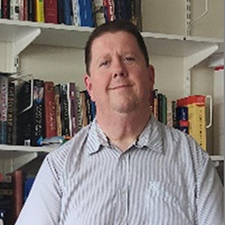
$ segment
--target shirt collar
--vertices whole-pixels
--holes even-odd
[[[155,119],[153,115],[151,115],[151,119],[149,121],[147,125],[143,131],[138,138],[135,144],[136,147],[142,149],[145,147],[158,153],[162,153],[163,151],[163,134],[161,124],[157,121]]]
[[[138,148],[139,149],[147,149],[155,151],[153,152],[162,153],[163,151],[163,134],[162,130],[161,125],[158,121],[156,121],[152,114],[150,119],[147,125],[134,144],[134,146]],[[110,143],[108,138],[104,133],[98,124],[96,118],[92,122],[87,139],[87,152],[90,154],[98,152],[103,146],[108,147],[110,147]]]

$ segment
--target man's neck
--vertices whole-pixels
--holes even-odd
[[[118,147],[121,151],[125,151],[131,144],[135,142],[146,126],[150,118],[150,110],[146,111],[139,114],[135,113],[134,114],[130,113],[128,115],[124,114],[115,114],[104,116],[106,115],[102,116],[97,115],[97,121],[99,125],[112,144]]]

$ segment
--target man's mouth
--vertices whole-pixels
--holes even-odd
[[[129,88],[133,86],[134,85],[128,84],[120,84],[122,85],[118,85],[114,87],[109,87],[109,90],[116,90]]]

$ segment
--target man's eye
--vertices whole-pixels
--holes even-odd
[[[136,60],[132,57],[125,57],[125,61],[133,61]]]
[[[105,61],[101,63],[100,66],[101,68],[101,66],[105,66],[109,65],[109,61]]]

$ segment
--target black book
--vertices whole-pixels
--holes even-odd
[[[68,103],[67,88],[67,84],[61,84],[60,89],[60,99],[61,111],[61,115],[62,131],[62,135],[69,136],[70,136],[69,118],[69,112]]]

